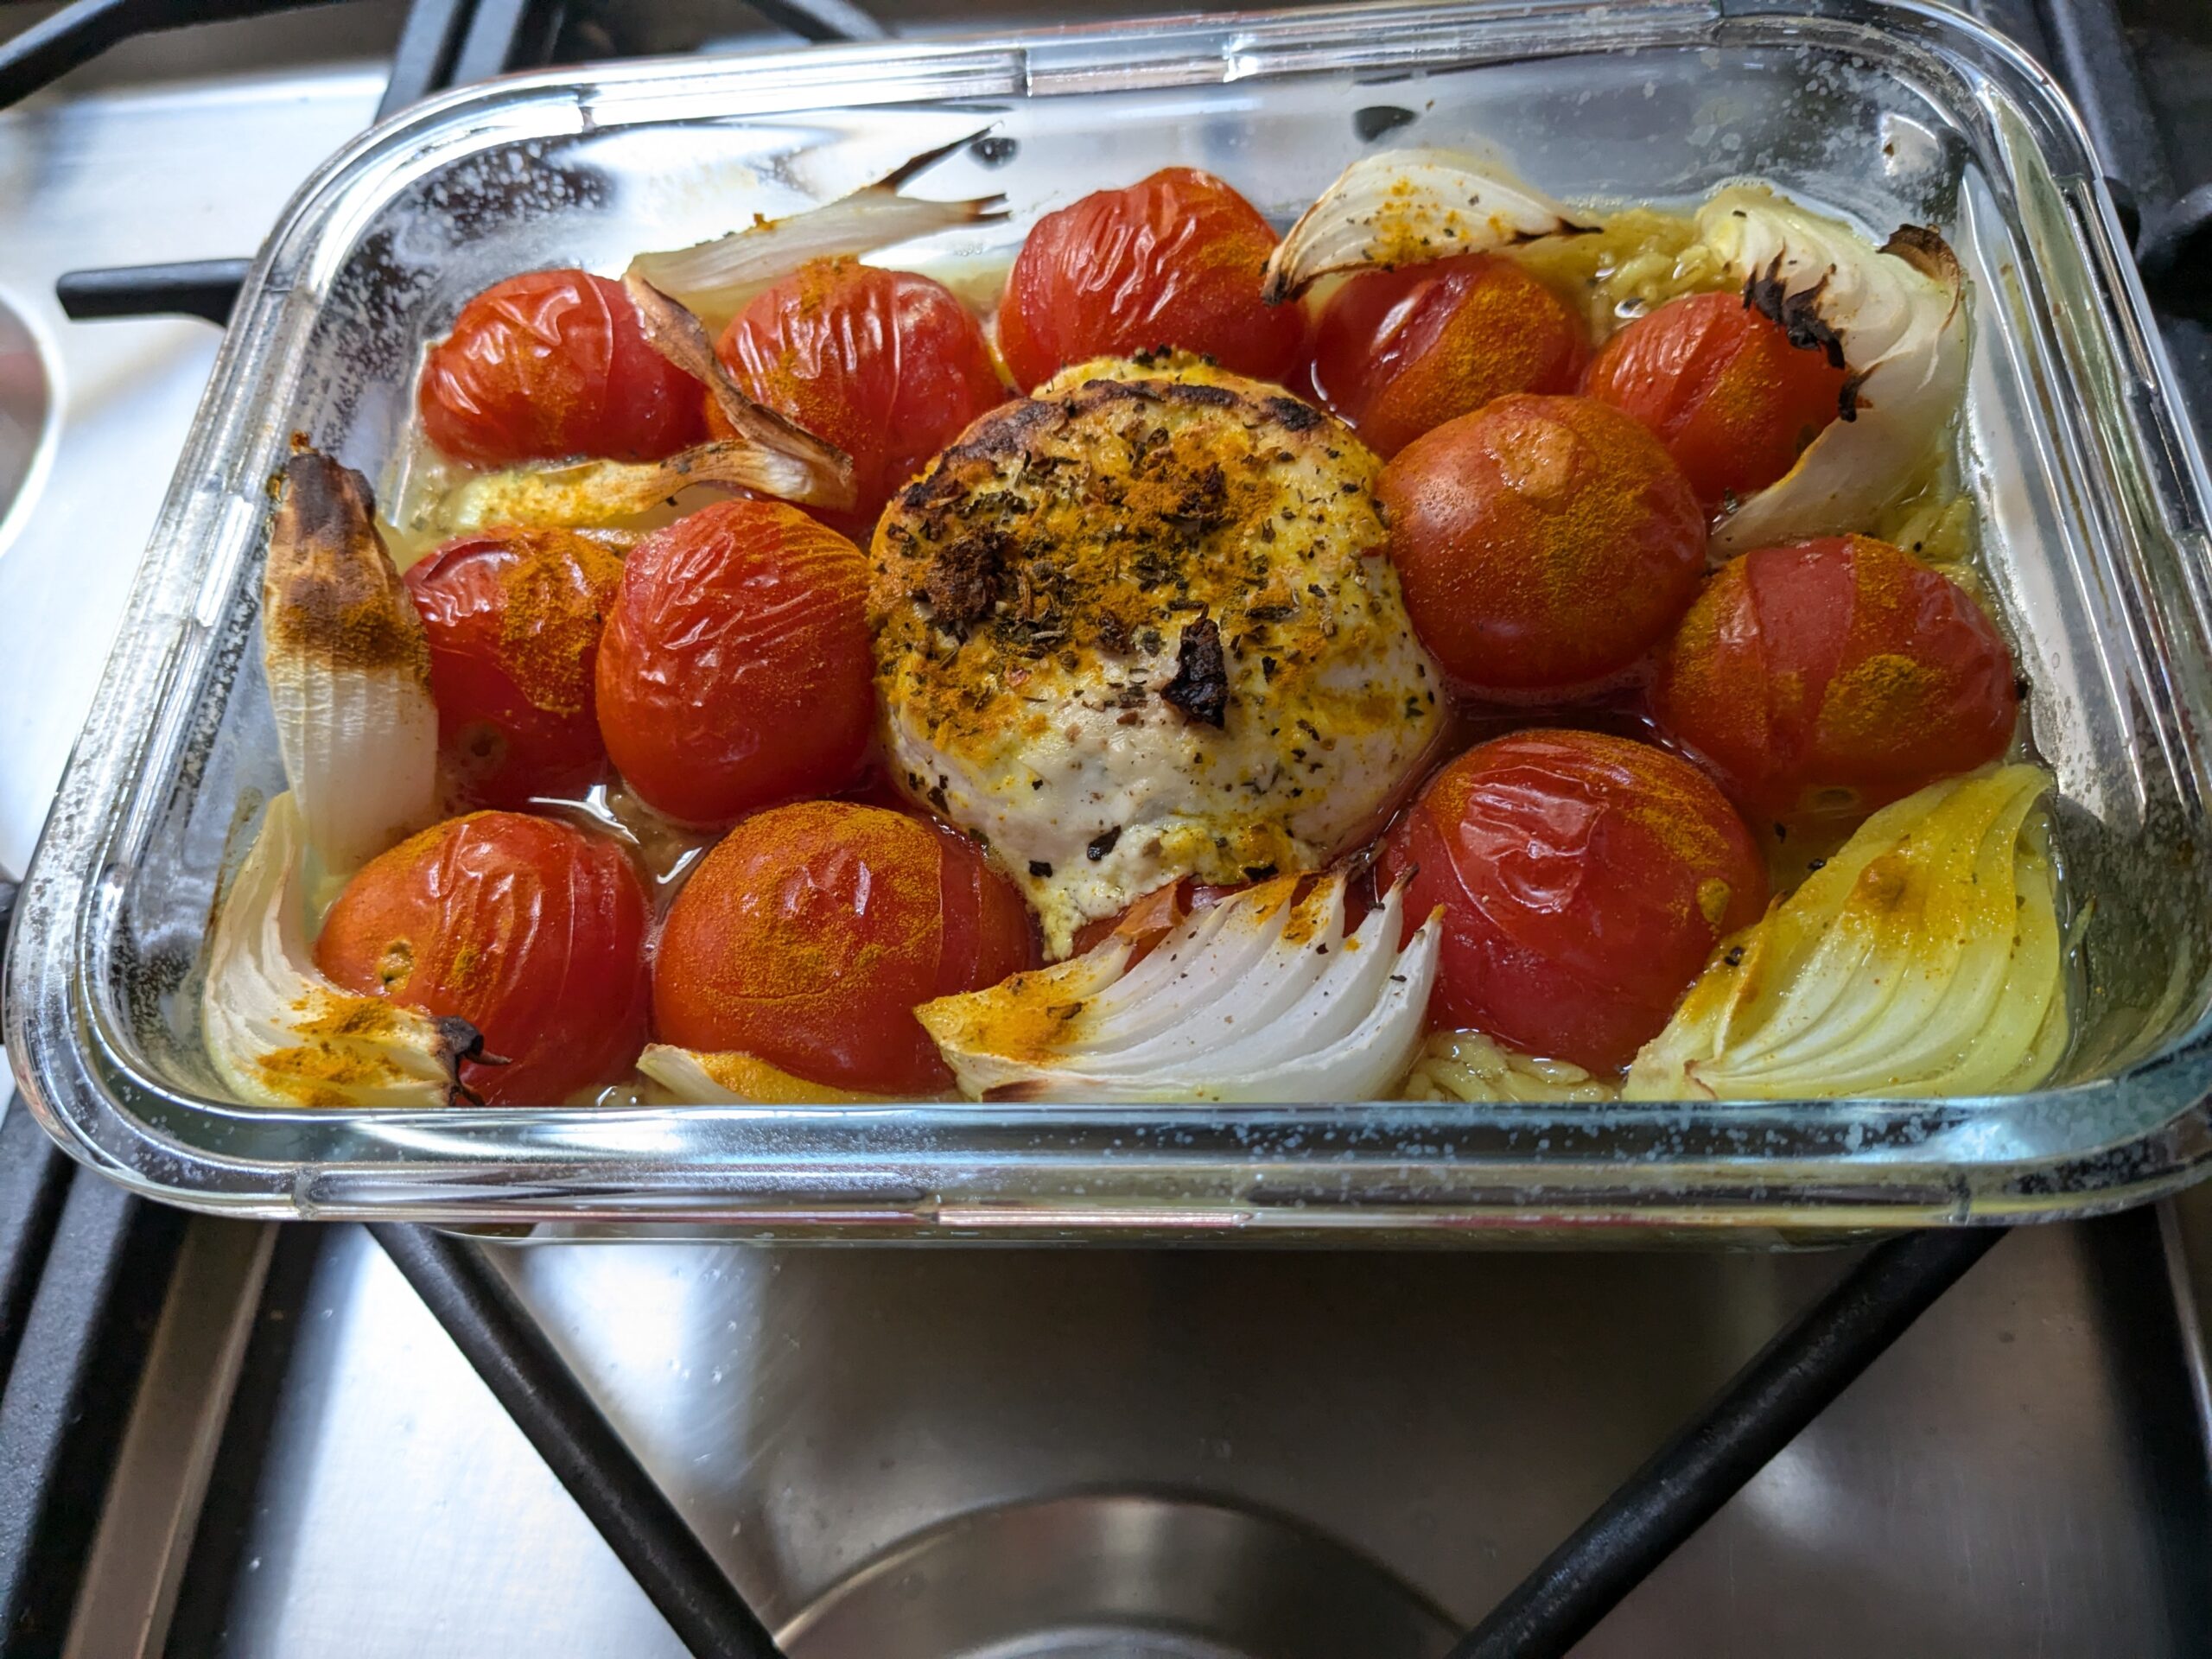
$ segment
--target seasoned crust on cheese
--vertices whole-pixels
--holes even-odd
[[[907,788],[995,847],[1040,910],[1050,949],[1063,950],[1076,925],[1179,874],[1225,883],[1316,866],[1375,816],[1431,741],[1440,720],[1433,673],[1406,621],[1372,490],[1382,464],[1338,423],[1273,387],[1208,369],[1141,361],[1084,365],[982,418],[895,499],[879,524],[873,549],[870,613],[890,752]]]

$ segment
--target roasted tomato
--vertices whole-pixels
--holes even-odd
[[[588,537],[564,531],[499,528],[449,542],[410,568],[404,579],[428,632],[441,741],[449,765],[472,801],[492,806],[517,806],[537,796],[574,792],[596,781],[607,762],[595,712],[594,668],[602,625],[622,574],[621,558]]]
[[[1300,367],[1305,346],[1305,312],[1295,303],[1270,308],[1261,297],[1262,270],[1279,238],[1257,210],[1223,181],[1193,168],[1171,167],[1124,189],[1097,192],[1043,218],[1031,230],[1010,270],[997,320],[998,343],[1009,372],[1026,391],[1069,364],[1169,346],[1206,355],[1233,372],[1283,382]]]
[[[1652,690],[1653,713],[1663,734],[1708,760],[1745,805],[1783,821],[1858,815],[2001,755],[2015,731],[2018,702],[2011,655],[1986,614],[1961,587],[1897,547],[1855,535],[1753,551],[1724,567],[1710,582],[1664,652]]]
[[[461,1081],[492,1104],[556,1104],[582,1089],[617,1080],[630,1070],[645,1040],[651,997],[644,951],[649,907],[641,881],[617,843],[569,824],[510,812],[485,811],[440,823],[373,859],[352,878],[328,913],[315,947],[316,963],[335,983],[359,993],[381,993],[427,1014],[466,1020],[482,1034],[485,1052],[507,1064],[463,1063]]]
[[[1582,324],[1557,296],[1508,258],[1478,253],[1353,276],[1330,297],[1316,332],[1313,367],[1315,385],[1324,400],[1386,459],[1422,433],[1510,392],[1563,393],[1573,391],[1588,352]]]
[[[703,435],[700,384],[654,352],[643,337],[634,308],[619,283],[571,269],[520,275],[495,284],[464,305],[451,330],[428,354],[418,393],[419,415],[431,443],[452,458],[492,468],[577,455],[639,460],[659,460]]]
[[[743,820],[697,866],[671,907],[653,970],[656,1027],[662,1040],[694,1050],[747,1052],[809,1081],[879,1093],[927,1092],[950,1087],[951,1077],[911,1010],[932,998],[986,987],[1036,962],[1031,921],[1017,892],[967,839],[932,822],[855,804],[818,800],[777,808]]]
[[[1657,435],[1707,507],[1761,490],[1785,475],[1803,449],[1842,411],[1848,378],[1839,349],[1816,340],[1796,345],[1783,327],[1732,293],[1684,296],[1628,324],[1608,340],[1590,365],[1585,384],[1586,393],[1634,416]]]
[[[1440,905],[1445,930],[1430,1021],[1437,1027],[1478,1029],[1525,1052],[1601,1070],[1622,1067],[1661,1028],[1719,939],[1759,918],[1767,893],[1765,873],[1751,835],[1719,791],[1693,766],[1649,745],[1586,732],[1530,730],[1477,746],[1444,768],[1384,842],[1382,876],[1413,871],[1407,912],[1409,930]]]
[[[1511,394],[1434,429],[1404,448],[1382,473],[1378,491],[1389,523],[1389,550],[1417,635],[1450,677],[1464,689],[1514,697],[1576,692],[1626,670],[1666,635],[1695,595],[1705,558],[1706,518],[1685,479],[1648,431],[1619,411],[1586,398]]]
[[[853,543],[797,509],[775,501],[741,499],[712,505],[646,537],[629,553],[595,668],[600,726],[610,756],[636,794],[661,812],[682,822],[714,824],[791,796],[835,791],[857,775],[870,735],[874,709],[869,639],[865,620],[866,563]]]
[[[929,277],[840,260],[813,261],[755,297],[732,321],[719,342],[718,353],[748,394],[853,457],[859,503],[849,514],[822,514],[826,522],[855,537],[864,536],[889,496],[975,419],[1007,397],[981,327],[951,292]],[[728,423],[709,401],[706,419],[715,435],[728,435]]]

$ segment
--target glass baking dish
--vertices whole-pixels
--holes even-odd
[[[6,1041],[32,1109],[79,1158],[145,1193],[206,1210],[266,1216],[404,1217],[557,1231],[1473,1241],[1711,1231],[1747,1242],[1796,1232],[2082,1215],[2176,1188],[2212,1154],[2212,923],[2203,734],[2212,728],[2212,598],[2204,468],[2081,125],[2050,80],[2007,44],[1941,6],[1848,0],[1674,0],[1614,5],[1504,0],[1175,19],[986,41],[883,45],[530,74],[443,98],[368,133],[307,185],[255,264],[140,576],[132,608],[22,893],[8,965]],[[851,189],[915,153],[988,129],[920,187],[947,197],[1005,193],[1009,219],[899,251],[898,262],[944,273],[1004,258],[1039,211],[1175,162],[1218,171],[1284,224],[1367,144],[1481,143],[1567,200],[1689,202],[1732,176],[1751,175],[1882,232],[1905,220],[1940,226],[1973,278],[1973,372],[1962,441],[1994,601],[2019,642],[2036,745],[2060,780],[2054,834],[2075,902],[2076,1041],[2053,1087],[2011,1098],[1541,1108],[1370,1102],[1302,1107],[964,1105],[392,1111],[254,1110],[223,1102],[198,1043],[196,980],[212,903],[256,809],[282,782],[257,641],[257,571],[274,471],[296,431],[381,480],[402,442],[417,353],[471,293],[507,273],[557,263],[616,271],[638,248],[678,245]]]

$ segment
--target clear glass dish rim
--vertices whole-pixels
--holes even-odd
[[[756,59],[647,60],[512,77],[436,99],[362,135],[303,185],[251,270],[141,570],[130,613],[21,893],[8,957],[5,1040],[33,1113],[72,1154],[137,1192],[204,1210],[276,1217],[382,1217],[451,1222],[697,1221],[789,1233],[1429,1237],[1640,1229],[1853,1228],[2050,1218],[2124,1206],[2183,1185],[2212,1160],[2212,1016],[2119,1075],[2011,1099],[1704,1105],[1694,1135],[1681,1108],[1576,1115],[1517,1107],[1375,1102],[1321,1106],[499,1109],[432,1113],[266,1111],[183,1095],[137,1070],[109,1031],[103,969],[124,880],[149,827],[148,762],[187,715],[173,696],[188,653],[213,651],[262,525],[256,505],[283,435],[254,411],[281,405],[350,230],[417,171],[480,142],[572,132],[642,99],[664,120],[704,102],[725,119],[979,96],[1051,96],[1281,74],[1721,43],[1730,29],[1783,25],[1871,48],[1965,52],[2037,119],[2044,165],[2087,189],[2075,251],[2150,368],[2151,412],[2124,411],[2129,454],[2139,466],[2154,435],[2181,470],[2160,507],[2202,525],[2211,487],[2080,118],[2040,67],[1970,17],[1924,0],[1670,0],[1594,11],[1579,0],[1376,4],[1092,25],[988,40],[829,48]],[[1916,1159],[1912,1146],[1977,1114],[2087,1115],[2123,1097],[2139,1103],[2141,1133],[2043,1158]],[[236,1128],[305,1135],[313,1156],[231,1156],[157,1130],[154,1116],[181,1111]],[[1627,1154],[1605,1142],[1675,1127],[1676,1151]],[[1803,1143],[1787,1159],[1750,1149],[1783,1132]],[[2120,351],[2109,314],[2096,344]]]

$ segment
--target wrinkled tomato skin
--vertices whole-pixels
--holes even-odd
[[[1988,617],[1967,591],[1902,550],[1871,537],[1851,536],[1751,551],[1714,575],[1662,655],[1650,691],[1654,722],[1667,738],[1703,758],[1746,809],[1782,822],[1859,816],[1935,781],[1999,758],[2017,727],[2019,699],[2009,650]]]
[[[1444,934],[1429,1019],[1433,1027],[1478,1029],[1526,1052],[1604,1071],[1619,1069],[1661,1028],[1719,939],[1759,917],[1768,892],[1764,868],[1750,831],[1714,785],[1693,766],[1650,746],[1586,731],[1527,731],[1476,747],[1446,766],[1386,839],[1379,874],[1385,881],[1412,871],[1406,914],[1409,929],[1441,906]]]
[[[1295,302],[1270,307],[1261,297],[1262,271],[1279,238],[1259,212],[1223,181],[1197,169],[1170,167],[1123,189],[1100,191],[1042,218],[1030,232],[1009,272],[996,322],[1000,353],[1017,385],[1027,391],[1068,365],[1105,355],[1128,356],[1163,346],[1211,356],[1224,368],[1265,380],[1287,383],[1304,364],[1306,327],[1304,309]]]
[[[721,824],[774,801],[837,791],[858,774],[874,716],[871,657],[864,613],[866,563],[852,543],[784,503],[741,499],[710,505],[645,537],[630,551],[596,662],[597,712],[608,754],[633,791],[658,811],[683,823]]]
[[[1356,275],[1330,296],[1315,332],[1313,382],[1323,400],[1386,460],[1421,434],[1510,392],[1561,394],[1573,391],[1588,353],[1584,326],[1552,292],[1506,257],[1477,254]]]
[[[1580,694],[1631,668],[1666,636],[1695,596],[1706,556],[1706,516],[1681,473],[1644,428],[1617,410],[1584,397],[1510,394],[1433,429],[1408,445],[1385,467],[1377,489],[1389,525],[1389,549],[1416,634],[1460,690],[1522,700]]]
[[[404,580],[427,631],[442,750],[468,800],[482,805],[515,808],[539,796],[575,795],[598,781],[607,765],[594,707],[595,662],[604,620],[621,577],[621,558],[591,538],[566,531],[499,528],[448,542],[409,568]]]
[[[1683,296],[1627,324],[1607,340],[1589,366],[1583,390],[1589,395],[1635,417],[1660,439],[1708,509],[1764,489],[1788,473],[1805,447],[1840,413],[1847,372],[1820,346],[1796,346],[1782,327],[1732,293]]]
[[[442,823],[378,856],[353,875],[327,914],[315,950],[321,970],[347,990],[382,995],[431,1016],[463,1018],[483,1035],[485,1052],[505,1058],[507,1065],[464,1062],[461,1082],[491,1104],[556,1104],[582,1090],[618,1080],[630,1071],[645,1041],[651,1000],[645,950],[649,914],[645,889],[618,844],[563,822],[492,810]]]
[[[772,809],[744,820],[708,854],[678,893],[662,936],[654,969],[655,1025],[661,1040],[691,1049],[750,1053],[800,1077],[836,1087],[887,1094],[932,1093],[951,1087],[952,1078],[912,1009],[937,997],[984,988],[1038,962],[1031,920],[1019,893],[966,837],[930,821],[849,802],[812,801]]]
[[[451,330],[428,354],[416,399],[424,431],[434,447],[453,459],[488,468],[576,456],[657,461],[703,436],[700,384],[654,352],[645,342],[634,308],[620,284],[574,269],[521,275],[494,284],[464,305]]]
[[[950,290],[924,275],[874,268],[842,259],[814,261],[755,297],[731,322],[718,344],[719,355],[746,393],[852,456],[859,501],[850,512],[822,512],[823,521],[857,539],[863,538],[890,496],[979,416],[1006,399],[1007,393],[980,325]],[[705,418],[714,436],[729,435],[728,423],[709,400]]]

